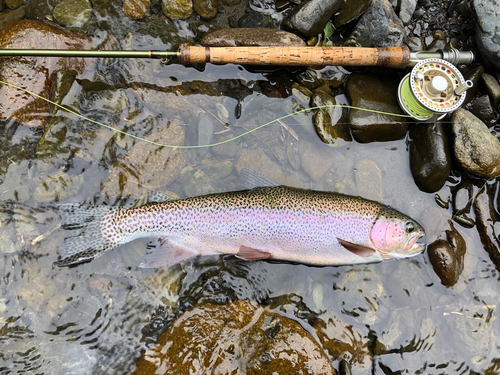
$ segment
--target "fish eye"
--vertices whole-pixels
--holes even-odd
[[[407,221],[404,225],[404,228],[407,233],[411,233],[415,230],[415,226],[414,225],[411,221]]]

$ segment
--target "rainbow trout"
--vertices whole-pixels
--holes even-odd
[[[147,252],[140,266],[145,267],[167,267],[199,255],[233,254],[242,259],[276,259],[315,265],[345,265],[376,262],[414,256],[425,249],[424,230],[416,221],[389,207],[373,201],[345,195],[279,186],[274,186],[239,192],[222,193],[176,200],[129,209],[104,206],[92,206],[76,204],[62,204],[60,210],[63,228],[68,232],[59,254],[57,265],[64,266],[91,260],[101,255],[106,251],[138,238],[155,237],[166,239],[162,246]]]

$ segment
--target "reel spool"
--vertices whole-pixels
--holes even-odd
[[[400,83],[398,89],[398,100],[401,107],[406,113],[419,121],[428,121],[430,122],[442,119],[445,115],[454,111],[460,107],[464,101],[466,96],[466,90],[473,86],[472,81],[464,79],[459,70],[452,64],[442,59],[430,58],[421,61],[414,66],[411,72],[404,77]]]

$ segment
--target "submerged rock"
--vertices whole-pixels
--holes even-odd
[[[403,114],[397,101],[397,87],[400,81],[395,77],[385,77],[355,73],[350,76],[346,86],[346,91],[350,98],[352,106],[372,110],[398,114]],[[405,118],[397,116],[365,111],[353,108],[349,113],[349,120],[352,133],[356,141],[363,143],[379,141],[389,141],[401,139],[405,134],[408,126]]]
[[[371,160],[366,159],[358,162],[355,166],[355,176],[358,194],[364,198],[374,200],[382,203],[383,197],[382,172],[375,162]]]
[[[192,0],[162,0],[162,10],[164,14],[168,17],[172,19],[187,19],[192,15],[193,11],[193,4]]]
[[[410,166],[411,172],[417,186],[423,191],[431,193],[439,190],[445,183],[451,170],[452,158],[451,149],[451,145],[446,127],[443,123],[438,122],[433,124],[416,124],[411,126],[410,131],[410,141],[409,146]]]
[[[7,82],[27,89],[43,97],[48,97],[51,91],[53,82],[52,78],[54,72],[60,69],[81,73],[88,67],[94,66],[93,59],[30,57],[3,57],[0,63],[0,79]],[[93,49],[92,45],[89,39],[81,33],[67,33],[38,21],[24,20],[13,24],[0,31],[0,49]],[[42,128],[46,125],[47,118],[49,111],[49,104],[45,101],[3,84],[0,88],[0,119],[12,118],[26,125]]]
[[[284,21],[284,25],[292,30],[296,31],[305,36],[315,36],[322,32],[332,15],[336,13],[340,8],[344,4],[345,0],[311,0],[307,1],[304,1],[292,11],[288,18]]]
[[[188,197],[205,195],[215,193],[219,193],[227,190],[222,180],[224,178],[229,176],[232,172],[233,168],[233,164],[229,161],[218,162],[214,160],[204,159],[198,169],[188,165],[183,169],[180,175],[180,179],[183,184],[183,190]]]
[[[489,0],[473,0],[473,6],[477,17],[476,36],[476,42],[482,54],[488,61],[499,69],[500,69],[500,45],[499,41],[500,37],[500,29],[498,26],[500,23],[500,7],[497,1]]]
[[[305,172],[310,176],[313,181],[318,181],[322,179],[333,165],[334,165],[335,161],[332,154],[332,150],[325,146],[321,147],[305,140],[300,140],[298,150],[301,164]]]
[[[157,146],[139,140],[122,159],[114,165],[107,180],[102,184],[101,193],[108,198],[115,198],[119,196],[123,198],[132,196],[137,197],[143,192],[151,192],[157,189],[168,185],[177,179],[187,160],[187,155],[184,149]],[[153,129],[145,138],[151,141],[168,145],[183,145],[185,133],[181,120],[175,118],[164,124],[156,124]]]
[[[434,270],[441,280],[442,284],[449,287],[455,285],[464,268],[464,259],[466,251],[466,242],[459,232],[455,229],[451,222],[449,222],[450,230],[446,230],[446,239],[439,239],[428,245],[427,250],[432,265]]]
[[[364,47],[381,47],[402,46],[406,35],[403,23],[397,16],[388,0],[373,0],[370,6],[361,17],[355,27],[354,30],[345,43],[345,45]]]
[[[279,184],[295,187],[302,187],[302,183],[299,179],[296,174],[287,172],[279,165],[275,163],[260,149],[250,149],[244,151],[239,157],[236,166],[238,173],[240,172],[242,168],[247,168],[255,171],[266,177],[267,177]]]
[[[77,27],[81,27],[89,21],[92,14],[92,6],[88,0],[64,0],[56,5],[53,11],[53,16],[57,22],[64,26]]]
[[[125,14],[129,17],[133,19],[140,19],[145,17],[148,13],[150,9],[151,3],[150,5],[150,0],[126,0],[123,4],[123,10]]]
[[[339,146],[343,145],[347,142],[352,141],[352,139],[347,121],[347,110],[348,109],[336,106],[336,100],[331,96],[320,92],[316,92],[311,99],[311,107],[316,107],[329,106],[331,107],[316,109],[314,110],[313,121],[318,134],[324,143],[335,146]]]
[[[238,28],[236,29],[223,29],[212,32],[201,39],[200,44],[209,47],[215,46],[222,47],[245,46],[306,46],[306,43],[300,38],[294,34],[285,31],[268,28]]]
[[[147,351],[137,363],[136,375],[179,373],[201,374],[212,373],[244,373],[250,375],[278,373],[287,374],[295,373],[316,375],[337,374],[328,358],[313,337],[296,322],[249,301],[237,301],[221,306],[209,304],[191,308],[175,321],[160,337],[154,347]]]
[[[460,108],[452,114],[452,128],[455,136],[454,145],[454,150],[455,156],[461,167],[468,172],[477,175],[488,178],[496,178],[500,176],[500,140],[491,134],[488,128],[482,121],[466,110]]]
[[[42,178],[37,184],[37,188],[35,189],[34,196],[35,201],[40,202],[54,202],[61,201],[70,196],[76,194],[83,184],[84,182],[82,175],[75,176],[71,176],[61,171],[59,171],[54,174]]]
[[[500,233],[498,233],[498,225],[496,225],[499,221],[495,211],[493,200],[494,193],[492,187],[482,188],[474,200],[473,206],[476,217],[476,225],[481,241],[485,249],[488,253],[497,270],[500,270]]]
[[[209,19],[214,18],[217,14],[218,11],[217,0],[194,0],[194,9],[195,11],[201,18],[205,19]]]

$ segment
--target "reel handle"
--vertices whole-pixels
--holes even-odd
[[[324,66],[328,65],[351,66],[380,66],[394,68],[403,68],[407,66],[410,60],[410,50],[407,46],[380,48],[340,47],[284,47],[280,46],[250,47],[241,46],[235,47],[214,47],[180,46],[180,58],[181,64],[186,65],[197,63],[227,64],[271,65],[294,66]]]

